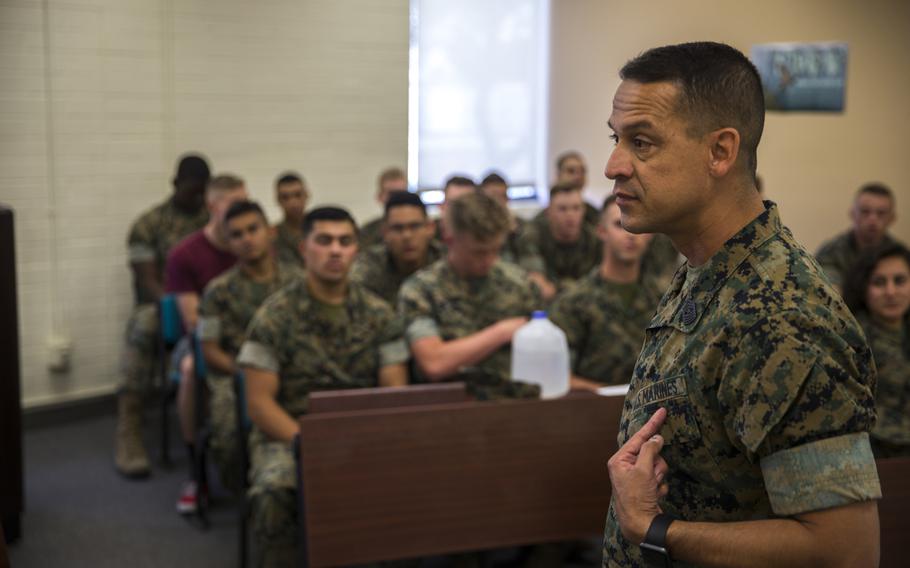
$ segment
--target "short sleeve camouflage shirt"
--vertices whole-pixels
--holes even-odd
[[[200,302],[198,327],[201,340],[217,341],[222,350],[229,354],[236,356],[244,340],[247,327],[259,306],[272,294],[303,275],[303,270],[291,264],[278,263],[274,277],[270,282],[257,282],[253,280],[242,271],[240,266],[236,265],[209,283]]]
[[[402,284],[413,272],[406,273],[399,270],[396,266],[387,247],[383,244],[378,244],[360,252],[351,269],[351,280],[359,283],[386,301],[392,306],[396,306],[398,293]],[[431,240],[428,247],[426,265],[430,265],[443,257],[443,248],[437,240]]]
[[[684,268],[679,270],[649,326],[624,405],[617,441],[622,445],[661,406],[669,412],[661,433],[666,442],[661,454],[669,465],[669,493],[659,504],[665,512],[688,521],[723,522],[785,516],[879,498],[881,493],[868,436],[875,419],[873,395],[876,370],[861,328],[815,262],[780,223],[776,206],[766,201],[766,211],[735,235],[691,279]],[[622,536],[611,505],[605,531],[604,566],[641,566],[638,543],[629,543]]]
[[[256,313],[247,330],[247,340],[242,344],[238,364],[276,372],[279,377],[278,404],[294,417],[307,411],[309,393],[313,391],[377,386],[379,370],[384,366],[404,363],[409,356],[403,339],[400,320],[386,303],[356,283],[350,283],[345,304],[346,318],[327,317],[327,313],[308,292],[305,278],[299,278],[268,298]]]
[[[660,298],[657,286],[647,280],[627,285],[618,285],[607,281],[602,277],[598,265],[585,277],[557,298],[549,310],[549,318],[566,333],[571,355],[573,373],[584,378],[607,384],[623,384],[630,382],[637,355],[641,348],[645,335],[645,330],[653,315]],[[634,293],[631,302],[627,302],[621,286],[632,287]]]
[[[487,278],[466,279],[457,275],[444,258],[406,280],[400,291],[398,307],[404,322],[407,341],[411,343],[426,337],[438,337],[446,342],[473,334],[501,320],[513,317],[529,317],[541,304],[539,292],[527,279],[520,267],[500,261],[496,263]],[[511,348],[506,344],[475,367],[462,370],[469,389],[477,398],[493,398],[537,396],[537,387],[515,388],[523,383],[510,381],[511,367]]]
[[[186,236],[204,226],[208,219],[208,213],[203,207],[197,214],[186,214],[174,205],[172,199],[168,200],[143,213],[132,225],[127,238],[129,263],[153,262],[162,282],[164,279],[164,268],[169,251]],[[135,291],[137,304],[152,302],[153,298],[146,297],[136,282]]]

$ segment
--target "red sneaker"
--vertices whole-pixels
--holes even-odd
[[[176,504],[177,512],[183,515],[195,514],[198,508],[197,501],[197,484],[193,481],[188,481],[183,484],[180,495]]]

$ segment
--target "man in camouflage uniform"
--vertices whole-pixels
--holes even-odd
[[[383,242],[360,252],[352,267],[351,280],[364,286],[394,307],[397,303],[398,291],[405,279],[418,270],[438,260],[443,254],[441,244],[434,239],[435,224],[428,218],[425,206],[417,194],[404,191],[392,193],[386,203],[383,224]]]
[[[226,232],[230,250],[237,258],[237,265],[209,283],[202,298],[199,309],[198,329],[206,364],[211,434],[209,445],[223,484],[235,492],[241,485],[239,458],[237,439],[235,401],[233,375],[237,371],[236,358],[245,337],[245,331],[256,310],[270,295],[303,275],[298,262],[286,263],[278,262],[272,252],[267,220],[258,204],[248,201],[233,203],[225,215]]]
[[[896,206],[893,193],[886,185],[875,183],[871,183],[861,187],[857,193],[849,213],[852,224],[851,229],[822,244],[816,254],[816,258],[833,284],[841,291],[850,270],[860,258],[872,254],[876,249],[898,243],[886,232],[896,218],[895,212]]]
[[[818,265],[781,224],[776,205],[762,201],[754,186],[757,148],[763,126],[764,104],[759,74],[745,56],[729,46],[704,42],[651,49],[623,66],[609,122],[616,145],[606,167],[627,230],[666,233],[689,262],[676,276],[650,323],[623,408],[618,439],[620,449],[608,463],[613,490],[605,531],[604,566],[698,565],[729,566],[802,566],[867,565],[879,556],[877,500],[881,494],[868,434],[875,420],[873,396],[875,368],[861,329]]]
[[[274,236],[274,245],[278,260],[284,263],[302,265],[302,258],[299,245],[302,238],[301,226],[309,197],[309,192],[303,179],[300,175],[293,172],[287,172],[278,177],[276,184],[276,197],[284,215],[283,220],[272,228]]]
[[[503,260],[520,266],[528,271],[528,277],[536,284],[544,301],[550,301],[556,294],[556,288],[543,273],[543,260],[534,245],[529,241],[521,238],[527,228],[529,223],[509,210],[509,186],[500,174],[493,173],[485,177],[480,185],[480,191],[496,200],[509,211],[509,217],[511,221],[509,232],[498,256]]]
[[[203,198],[210,171],[205,159],[197,155],[185,155],[180,159],[173,182],[174,194],[169,199],[143,214],[133,223],[128,236],[128,255],[133,277],[135,304],[127,324],[122,362],[123,379],[118,397],[118,413],[115,442],[115,466],[120,473],[129,478],[138,478],[148,476],[150,469],[148,454],[142,438],[142,398],[149,394],[156,371],[156,348],[159,329],[157,304],[164,294],[164,267],[169,250],[183,238],[206,224],[208,217]]]
[[[518,263],[529,272],[542,273],[548,281],[554,285],[558,291],[562,291],[589,272],[594,267],[598,265],[601,259],[601,247],[594,230],[583,222],[585,205],[579,189],[572,185],[554,185],[550,192],[550,203],[546,210],[547,224],[543,227],[533,222],[519,239],[524,250],[529,251]]]
[[[641,259],[653,235],[628,233],[622,226],[619,209],[612,194],[605,201],[597,235],[603,243],[603,261],[573,287],[557,298],[550,310],[550,319],[566,333],[570,351],[572,370],[572,388],[593,390],[605,385],[629,383],[636,357],[644,339],[645,330],[653,315],[661,295],[655,283],[643,278]]]
[[[325,207],[312,210],[305,217],[303,251],[308,273],[271,296],[255,314],[237,360],[246,375],[248,409],[254,428],[251,438],[251,489],[253,528],[263,566],[293,566],[295,562],[296,522],[296,475],[292,445],[299,429],[296,418],[307,411],[309,393],[315,391],[379,386],[399,386],[407,383],[406,362],[408,355],[399,320],[387,304],[359,285],[348,281],[348,272],[357,250],[356,226],[349,213],[343,209]]]
[[[422,377],[431,381],[465,380],[471,393],[481,399],[538,396],[538,387],[510,381],[511,353],[510,344],[514,333],[540,305],[539,293],[518,267],[497,260],[509,226],[508,213],[500,204],[483,194],[470,193],[451,201],[447,207],[445,220],[448,251],[446,258],[417,273],[404,283],[399,293],[399,308],[416,366]]]
[[[394,166],[383,171],[378,178],[376,200],[384,210],[387,200],[392,193],[408,190],[407,178],[403,170]],[[383,217],[378,217],[364,224],[360,231],[358,241],[360,250],[365,250],[372,246],[382,243],[382,225]]]

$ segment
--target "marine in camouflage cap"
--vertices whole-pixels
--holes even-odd
[[[362,285],[382,298],[392,306],[396,306],[399,288],[406,278],[442,257],[444,253],[442,245],[434,239],[435,224],[428,218],[425,206],[418,195],[405,191],[392,193],[387,200],[383,223],[384,242],[360,252],[352,267],[351,280]]]
[[[878,419],[871,433],[873,451],[877,458],[910,456],[910,251],[901,245],[893,244],[880,249],[864,258],[851,269],[844,290],[844,297],[864,329],[876,363],[878,374],[875,395]]]
[[[265,566],[293,558],[296,534],[295,475],[291,442],[299,429],[295,418],[307,411],[309,393],[321,390],[403,385],[407,382],[406,362],[408,355],[399,318],[386,303],[359,285],[348,281],[348,273],[357,250],[356,227],[348,211],[332,207],[321,207],[308,213],[304,225],[303,252],[307,268],[307,277],[295,281],[271,296],[256,313],[249,327],[237,361],[246,373],[248,407],[254,428],[251,438],[251,487],[253,528]]]
[[[831,281],[838,289],[842,289],[851,269],[864,257],[871,255],[876,249],[898,243],[886,232],[895,219],[895,201],[893,193],[887,186],[877,183],[871,183],[863,186],[858,190],[849,213],[852,225],[851,229],[822,244],[816,254],[816,258]]]
[[[298,263],[286,264],[277,262],[272,251],[267,221],[262,209],[254,202],[242,201],[232,205],[224,217],[229,248],[237,258],[237,264],[208,284],[199,305],[198,333],[206,363],[211,435],[209,445],[222,482],[228,488],[235,491],[241,488],[242,474],[240,464],[233,376],[237,369],[236,358],[244,341],[247,327],[257,309],[273,293],[304,275]]]
[[[657,286],[642,273],[642,259],[653,235],[628,233],[621,225],[620,212],[613,196],[608,196],[603,205],[600,223],[597,228],[598,236],[603,243],[603,261],[569,290],[558,296],[549,311],[549,318],[566,333],[570,351],[573,388],[594,389],[607,384],[624,384],[630,381],[637,354],[644,340],[645,329],[653,316],[661,295]]]
[[[510,380],[511,353],[510,344],[514,332],[526,322],[529,315],[540,306],[540,295],[519,267],[498,260],[498,254],[508,227],[508,214],[502,206],[485,194],[471,193],[450,201],[446,213],[448,256],[411,277],[400,290],[398,307],[418,370],[424,380],[465,380],[471,393],[481,399],[539,396],[538,387]],[[455,340],[471,340],[475,347],[467,351],[458,350]]]
[[[878,556],[877,505],[881,493],[868,434],[874,422],[875,367],[861,328],[815,261],[781,224],[776,205],[762,201],[754,185],[757,151],[764,115],[761,81],[753,65],[741,53],[726,45],[704,42],[651,49],[624,66],[609,122],[616,144],[607,166],[625,227],[632,232],[664,232],[689,261],[677,274],[649,326],[624,405],[618,436],[620,449],[608,462],[613,492],[605,530],[604,566],[612,566],[689,565],[799,565],[860,564]],[[807,539],[805,523],[818,528]]]

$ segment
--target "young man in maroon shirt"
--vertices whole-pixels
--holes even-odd
[[[236,176],[223,174],[212,178],[206,189],[205,200],[210,215],[208,223],[201,229],[187,236],[174,247],[168,256],[165,272],[165,291],[175,295],[186,335],[174,350],[174,364],[178,365],[180,373],[180,383],[177,396],[177,404],[182,436],[188,448],[191,468],[195,451],[194,442],[193,358],[188,337],[195,331],[199,301],[205,287],[210,281],[234,265],[236,258],[229,250],[224,218],[229,207],[234,203],[248,198],[244,181]],[[193,513],[196,509],[196,481],[185,482],[176,506],[180,513]]]

